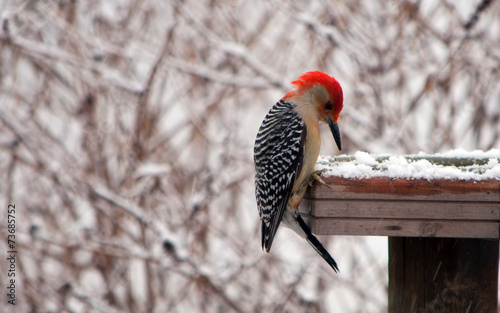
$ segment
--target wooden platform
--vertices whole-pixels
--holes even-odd
[[[390,178],[380,175],[363,179],[356,178],[322,177],[329,188],[316,183],[310,188],[300,206],[299,211],[314,233],[320,235],[389,236],[389,273],[388,310],[392,313],[415,313],[438,312],[448,313],[465,312],[497,312],[498,302],[498,278],[500,223],[500,177],[479,180]],[[437,162],[441,166],[455,166],[454,170],[463,166],[465,171],[477,165],[487,164],[488,160],[431,158],[429,162]],[[384,169],[384,157],[378,157],[373,166],[374,170]],[[340,162],[356,162],[355,156],[340,157]],[[338,263],[342,272],[342,262]]]
[[[416,180],[396,179],[385,177],[377,177],[366,179],[347,179],[339,177],[329,177],[323,179],[332,189],[316,184],[310,188],[299,208],[301,214],[311,228],[313,233],[320,235],[357,235],[380,236],[431,237],[476,238],[500,239],[500,182],[494,179],[483,181]]]

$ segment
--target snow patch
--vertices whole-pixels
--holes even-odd
[[[429,155],[422,153],[415,155],[402,156],[388,155],[372,155],[362,151],[356,152],[354,156],[349,156],[343,155],[336,157],[320,156],[315,170],[321,170],[324,177],[333,176],[348,178],[364,179],[374,177],[384,177],[408,179],[426,179],[428,180],[439,179],[477,180],[500,179],[500,149],[494,149],[487,151],[482,151],[478,150],[470,152],[461,149],[457,149],[445,153]]]
[[[137,169],[135,175],[136,179],[144,176],[158,176],[166,174],[169,174],[171,170],[171,166],[167,164],[145,163],[146,164],[141,164]]]
[[[376,159],[371,155],[366,152],[360,151],[359,151],[355,153],[355,157],[357,161],[361,164],[367,164],[365,165],[375,166],[377,163]]]

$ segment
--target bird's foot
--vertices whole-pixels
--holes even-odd
[[[323,170],[319,170],[314,172],[313,172],[310,177],[309,182],[309,187],[310,185],[311,187],[315,180],[316,181],[322,185],[327,187],[327,188],[331,189],[331,187],[324,182],[320,175],[325,171]]]

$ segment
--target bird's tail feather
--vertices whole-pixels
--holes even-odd
[[[339,269],[336,262],[329,253],[324,247],[321,243],[311,232],[311,231],[305,222],[299,214],[296,219],[300,227],[304,232],[306,237],[305,238],[307,241],[316,251],[332,268],[336,273],[339,272]]]

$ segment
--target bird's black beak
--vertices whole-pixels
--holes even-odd
[[[339,150],[341,150],[341,141],[339,128],[337,123],[335,122],[330,118],[328,120],[328,124],[329,126],[336,143]]]

